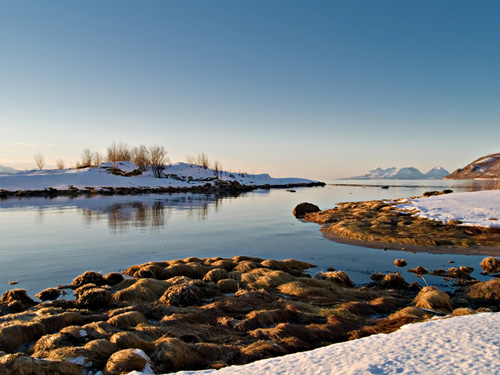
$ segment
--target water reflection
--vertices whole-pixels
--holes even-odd
[[[231,199],[227,197],[223,199],[219,197],[203,195],[197,196],[183,194],[182,196],[169,197],[168,199],[157,197],[153,200],[148,200],[143,197],[138,200],[132,200],[128,202],[121,202],[115,203],[111,200],[108,205],[100,205],[90,204],[84,208],[82,204],[78,204],[86,226],[91,226],[91,224],[107,220],[109,228],[113,231],[118,231],[123,232],[133,228],[148,228],[155,230],[166,226],[168,219],[172,216],[173,212],[180,210],[185,211],[189,219],[207,220],[208,216],[211,211],[218,212],[224,199]]]

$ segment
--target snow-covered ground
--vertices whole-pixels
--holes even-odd
[[[0,173],[0,188],[8,191],[27,190],[43,190],[49,188],[61,190],[66,189],[70,186],[80,189],[91,187],[98,189],[104,187],[134,187],[138,188],[145,187],[155,188],[164,187],[190,187],[204,185],[208,182],[212,184],[215,178],[225,181],[236,181],[243,185],[280,185],[310,183],[314,181],[300,178],[273,178],[267,174],[258,174],[219,172],[210,169],[184,163],[177,163],[166,167],[163,172],[164,178],[155,178],[150,170],[140,175],[129,177],[120,176],[108,173],[111,163],[105,163],[97,167],[77,169],[45,170],[24,171],[15,173]],[[128,162],[120,162],[116,167],[124,172],[130,172],[138,167]]]
[[[253,375],[268,374],[276,375],[333,374],[337,375],[358,374],[412,374],[454,375],[495,374],[500,373],[498,362],[500,351],[500,313],[480,313],[478,314],[448,318],[434,319],[426,322],[407,325],[390,334],[379,334],[356,340],[336,344],[306,352],[297,353],[280,357],[257,361],[246,365],[226,367],[220,370],[186,371],[177,372],[176,375],[197,375],[206,374],[229,375]],[[131,372],[131,374],[151,374],[151,372]]]
[[[441,221],[446,223],[451,220],[458,220],[462,222],[462,225],[467,225],[489,227],[500,227],[500,190],[490,190],[486,191],[461,193],[455,193],[408,200],[403,200],[403,204],[396,206],[400,209],[411,212],[418,216],[430,219]]]

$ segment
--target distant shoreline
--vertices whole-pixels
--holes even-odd
[[[186,186],[168,187],[91,187],[82,189],[74,187],[70,187],[67,189],[62,189],[50,188],[34,190],[12,190],[0,189],[0,198],[30,197],[80,196],[85,195],[89,196],[130,195],[157,194],[191,193],[208,194],[236,195],[260,189],[284,189],[304,187],[322,187],[326,185],[324,182],[316,181],[317,182],[303,183],[275,184],[253,185],[244,185],[226,182],[215,185],[208,183],[204,185],[185,187]]]

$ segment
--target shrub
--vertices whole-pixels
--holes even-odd
[[[149,148],[150,158],[150,162],[152,169],[155,178],[160,178],[163,170],[165,166],[165,164],[169,162],[169,160],[167,156],[167,152],[163,146],[155,145],[151,145]]]
[[[56,165],[57,169],[61,170],[64,169],[65,164],[63,159],[59,159],[56,161]]]
[[[44,155],[40,152],[36,152],[38,153],[35,153],[34,157],[36,165],[39,170],[43,169],[43,168],[45,164]]]
[[[147,169],[150,164],[150,153],[148,149],[145,145],[141,145],[132,149],[132,162],[143,172],[147,171]]]

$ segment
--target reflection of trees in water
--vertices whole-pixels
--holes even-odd
[[[155,202],[151,205],[139,202],[131,203],[119,203],[111,205],[104,211],[98,211],[87,208],[82,210],[85,223],[89,225],[93,222],[101,221],[107,218],[110,229],[115,230],[126,230],[132,227],[137,228],[152,228],[157,229],[166,225],[166,221],[172,211],[172,207],[165,207],[162,202]]]
[[[149,228],[157,230],[167,225],[167,220],[174,211],[185,211],[188,218],[196,218],[199,220],[207,220],[210,212],[220,210],[223,201],[226,203],[238,198],[236,197],[226,197],[222,198],[203,195],[196,195],[184,194],[178,196],[170,197],[169,200],[161,200],[145,202],[136,201],[138,202],[116,203],[104,208],[97,209],[87,208],[82,209],[82,213],[86,225],[103,220],[108,220],[110,229],[115,230],[125,231],[131,228]]]

